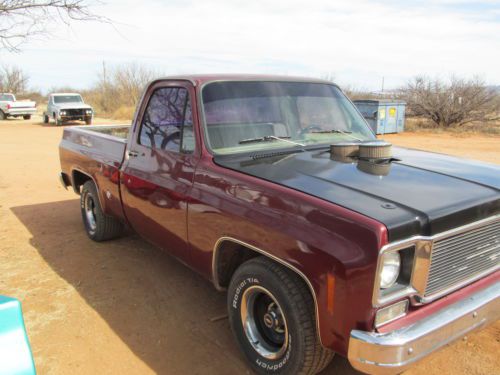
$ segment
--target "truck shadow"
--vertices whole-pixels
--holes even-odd
[[[103,243],[96,243],[88,239],[82,227],[78,200],[56,202],[14,207],[12,211],[32,235],[30,242],[44,260],[56,273],[73,287],[92,309],[96,311],[134,354],[158,374],[247,374],[249,370],[235,344],[226,319],[212,319],[226,315],[225,295],[217,292],[209,282],[165,253],[132,234],[120,239]],[[336,374],[349,375],[358,374],[343,357],[336,356],[333,362],[322,374]],[[56,302],[70,309],[63,297],[55,293],[53,299],[62,299]],[[97,342],[104,342],[97,332]],[[78,314],[80,309],[73,310],[71,314]]]

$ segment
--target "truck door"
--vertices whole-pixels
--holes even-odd
[[[164,81],[151,86],[144,97],[135,122],[126,152],[125,161],[122,168],[121,185],[122,199],[125,215],[130,225],[138,234],[181,259],[187,261],[187,207],[196,164],[199,157],[193,125],[197,113],[191,109],[195,103],[193,86],[188,82]]]

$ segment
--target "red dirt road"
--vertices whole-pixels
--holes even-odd
[[[59,165],[57,148],[62,132],[61,127],[43,126],[36,117],[33,122],[8,120],[0,123],[0,293],[18,298],[22,301],[26,324],[39,374],[229,374],[250,374],[231,336],[227,320],[211,322],[210,318],[225,315],[225,295],[215,291],[212,285],[175,260],[133,235],[112,242],[97,244],[87,238],[82,227],[77,196],[61,187],[57,179]],[[491,327],[447,348],[427,359],[406,374],[412,375],[453,374],[491,374],[500,372],[500,322]],[[493,162],[500,160],[500,138],[482,137],[434,139],[430,137],[406,135],[384,137],[395,143],[452,152]],[[337,357],[323,374],[351,375],[356,373],[343,358]],[[472,154],[463,153],[467,147]]]

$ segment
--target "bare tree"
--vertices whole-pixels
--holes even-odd
[[[5,65],[0,68],[0,92],[9,92],[17,94],[22,94],[26,92],[29,78],[20,68],[13,66],[9,66]]]
[[[42,35],[50,34],[49,25],[55,22],[62,22],[68,24],[73,20],[81,21],[88,20],[98,20],[103,21],[105,19],[92,13],[89,9],[87,0],[0,0],[0,47],[12,51],[19,51],[21,44],[30,38]]]
[[[336,76],[333,72],[327,72],[329,73],[324,73],[320,75],[320,78],[327,81],[334,82],[335,84]]]
[[[113,72],[113,80],[116,90],[121,93],[127,96],[126,104],[132,105],[136,105],[140,99],[143,90],[147,83],[153,79],[157,75],[154,71],[135,63],[131,63],[116,68]]]
[[[486,122],[500,119],[500,103],[497,93],[485,85],[483,81],[477,78],[466,80],[453,77],[447,82],[439,79],[432,79],[420,76],[413,79],[403,90],[403,95],[407,102],[409,113],[429,119],[439,126],[446,128],[464,125],[473,122]]]
[[[103,62],[102,70],[98,76],[98,80],[93,88],[89,90],[86,94],[98,107],[103,113],[112,113],[121,108],[135,108],[139,100],[143,90],[147,83],[159,75],[156,71],[145,66],[135,63],[128,63],[120,66],[108,67]]]

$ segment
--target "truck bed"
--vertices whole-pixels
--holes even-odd
[[[90,126],[78,127],[78,129],[93,132],[104,134],[109,136],[123,139],[127,139],[130,127],[130,125],[96,125],[94,126]]]
[[[129,125],[103,125],[98,126],[73,126],[65,128],[59,148],[61,164],[61,177],[66,187],[73,184],[74,179],[81,180],[87,176],[91,178],[97,186],[104,213],[124,220],[119,188],[120,168],[123,161],[127,144],[127,138],[130,127]]]
[[[15,116],[32,115],[36,113],[36,103],[32,101],[0,101],[0,109],[7,115],[11,116]]]
[[[90,164],[99,164],[117,168],[121,165],[125,151],[130,125],[98,125],[94,126],[74,126],[65,128],[60,146],[60,150],[62,154],[72,154],[71,158],[64,160],[74,160],[76,165],[68,166],[70,168],[90,167]]]

